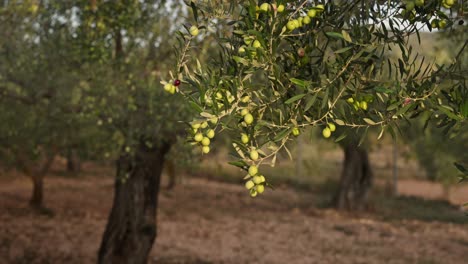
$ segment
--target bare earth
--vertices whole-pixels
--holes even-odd
[[[445,264],[468,263],[468,225],[434,222],[424,222],[412,220],[386,222],[380,221],[373,215],[352,215],[340,213],[329,209],[318,209],[311,206],[314,196],[306,193],[298,193],[286,188],[280,188],[252,200],[241,185],[226,184],[199,179],[187,179],[173,191],[163,191],[160,196],[159,227],[158,237],[150,258],[150,263],[376,263],[438,263]],[[112,177],[87,176],[78,178],[50,177],[46,179],[46,204],[53,211],[53,215],[40,215],[29,210],[27,204],[31,186],[28,179],[23,177],[0,177],[0,263],[95,263],[97,252],[112,200],[113,182]]]

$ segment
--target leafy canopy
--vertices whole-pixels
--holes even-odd
[[[344,132],[336,137],[336,142],[344,139],[350,130],[359,130],[363,138],[369,127],[377,127],[381,130],[379,139],[385,131],[395,134],[398,129],[397,121],[422,111],[431,111],[447,126],[452,127],[466,119],[468,113],[460,111],[460,105],[467,100],[460,95],[450,98],[441,93],[440,85],[442,81],[455,75],[459,61],[456,57],[451,65],[438,65],[431,63],[425,67],[421,67],[425,59],[407,42],[412,35],[418,35],[421,30],[444,30],[454,25],[448,14],[453,4],[445,1],[353,1],[279,1],[272,3],[258,3],[254,1],[190,1],[196,23],[185,27],[179,36],[178,59],[168,81],[161,81],[168,92],[182,94],[193,108],[199,112],[199,117],[191,123],[192,144],[201,146],[203,153],[209,151],[210,140],[207,133],[212,130],[231,132],[234,155],[237,159],[233,164],[246,170],[246,186],[252,196],[264,192],[265,178],[258,169],[261,164],[275,165],[278,150],[289,151],[285,144],[305,127],[318,126],[323,127],[323,136],[329,138],[338,125],[347,129],[339,129]],[[196,40],[211,34],[216,36],[217,53],[213,53],[209,63],[199,63],[188,52],[196,47]],[[464,78],[454,78],[451,87],[458,91],[465,87]],[[220,30],[218,24],[228,25],[228,29]],[[396,61],[389,59],[392,54],[398,54]],[[173,84],[178,80],[182,81],[181,87]]]

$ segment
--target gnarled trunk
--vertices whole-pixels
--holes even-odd
[[[170,148],[170,144],[166,143],[154,148],[148,148],[142,142],[133,157],[123,154],[117,162],[117,177],[115,183],[115,189],[113,206],[111,211],[98,255],[98,263],[127,264],[140,264],[147,263],[147,258],[157,234],[156,218],[160,180],[165,156]]]
[[[343,169],[338,190],[334,198],[334,203],[337,209],[358,210],[363,209],[366,204],[369,191],[372,185],[373,180],[373,176],[367,152],[364,148],[352,143],[343,146],[345,155]]]

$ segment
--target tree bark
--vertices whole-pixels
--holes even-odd
[[[31,176],[32,181],[33,185],[33,192],[30,201],[30,206],[34,208],[42,208],[43,206],[43,177],[40,175],[36,174]]]
[[[68,148],[67,151],[67,155],[66,159],[67,159],[66,165],[67,171],[75,174],[79,173],[81,169],[81,166],[79,158],[75,150],[72,149],[74,148]]]
[[[160,181],[165,156],[170,148],[170,143],[165,143],[155,148],[148,148],[142,142],[132,157],[123,153],[117,162],[117,175],[115,183],[115,189],[113,205],[103,237],[98,255],[98,263],[127,264],[140,264],[147,263],[147,259],[157,234],[156,216],[157,210]]]
[[[362,210],[366,205],[369,191],[373,182],[373,175],[368,156],[367,150],[355,144],[348,144],[343,147],[345,156],[339,187],[334,198],[334,204],[337,209],[344,210]]]
[[[18,165],[25,174],[30,177],[32,181],[33,187],[32,195],[29,203],[31,207],[38,209],[44,208],[43,199],[44,201],[43,186],[44,188],[43,180],[46,175],[49,171],[55,159],[56,149],[54,149],[45,155],[45,159],[39,167],[24,154],[18,152],[17,157],[19,165]],[[38,161],[39,165],[42,162]]]
[[[175,165],[173,161],[172,160],[168,160],[166,163],[166,170],[168,177],[168,184],[167,188],[168,190],[172,190],[176,185],[176,178]]]

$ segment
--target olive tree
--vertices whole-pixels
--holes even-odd
[[[427,58],[417,52],[417,48],[408,43],[409,37],[418,36],[421,30],[451,30],[456,15],[463,14],[463,5],[450,1],[270,1],[259,3],[252,1],[234,3],[199,1],[190,1],[196,23],[182,30],[181,43],[177,50],[179,59],[162,83],[168,91],[183,95],[200,115],[191,124],[192,142],[203,150],[209,150],[211,129],[232,134],[233,155],[238,159],[230,163],[246,171],[245,185],[252,197],[262,194],[268,186],[268,176],[262,174],[261,165],[274,166],[279,151],[283,150],[289,153],[286,143],[300,133],[304,127],[321,126],[323,137],[330,138],[332,134],[337,142],[346,141],[350,148],[349,157],[361,157],[356,159],[345,159],[344,173],[352,167],[358,177],[368,171],[366,153],[358,149],[370,127],[379,128],[378,139],[386,132],[394,135],[400,132],[398,122],[422,112],[433,113],[429,118],[436,119],[449,129],[455,129],[466,121],[466,112],[460,110],[467,99],[461,92],[467,87],[459,69],[461,57],[457,55],[449,65],[438,65],[433,62],[425,67],[421,67]],[[213,30],[214,25],[225,22],[231,30],[217,31],[218,53],[213,53],[211,62],[194,66],[187,64],[195,59],[186,54],[195,47],[194,40]],[[359,201],[362,195],[358,193],[360,186],[351,186],[343,195],[343,200],[355,195]],[[448,89],[454,90],[449,95],[441,90],[441,84],[448,79],[452,81]],[[388,56],[397,51],[401,55],[395,60],[390,60]],[[180,80],[185,85],[176,87],[171,84],[175,80]],[[201,130],[203,124],[209,124],[208,128]],[[462,10],[454,14],[453,10]]]
[[[156,216],[158,207],[158,196],[162,170],[169,151],[183,138],[184,125],[182,121],[187,120],[191,114],[187,106],[181,103],[181,96],[166,93],[159,82],[160,73],[168,71],[167,67],[174,59],[172,47],[176,44],[170,36],[176,33],[171,25],[183,19],[184,6],[176,1],[120,1],[80,1],[76,6],[80,23],[75,29],[77,37],[74,43],[78,46],[81,53],[82,63],[80,73],[89,89],[82,92],[85,99],[83,113],[95,119],[95,125],[101,127],[108,135],[107,145],[110,157],[116,159],[116,173],[113,203],[98,254],[98,263],[145,263],[157,234]]]
[[[70,142],[74,140],[69,134],[78,133],[86,124],[86,120],[74,114],[74,109],[78,108],[80,100],[77,96],[75,88],[80,81],[74,64],[76,58],[74,50],[69,44],[72,39],[63,23],[57,17],[59,11],[52,9],[40,9],[34,1],[4,1],[0,7],[0,56],[1,60],[0,67],[0,135],[0,153],[3,165],[19,169],[32,179],[33,187],[33,192],[30,203],[34,207],[38,208],[43,206],[43,179],[48,172],[56,155]]]

